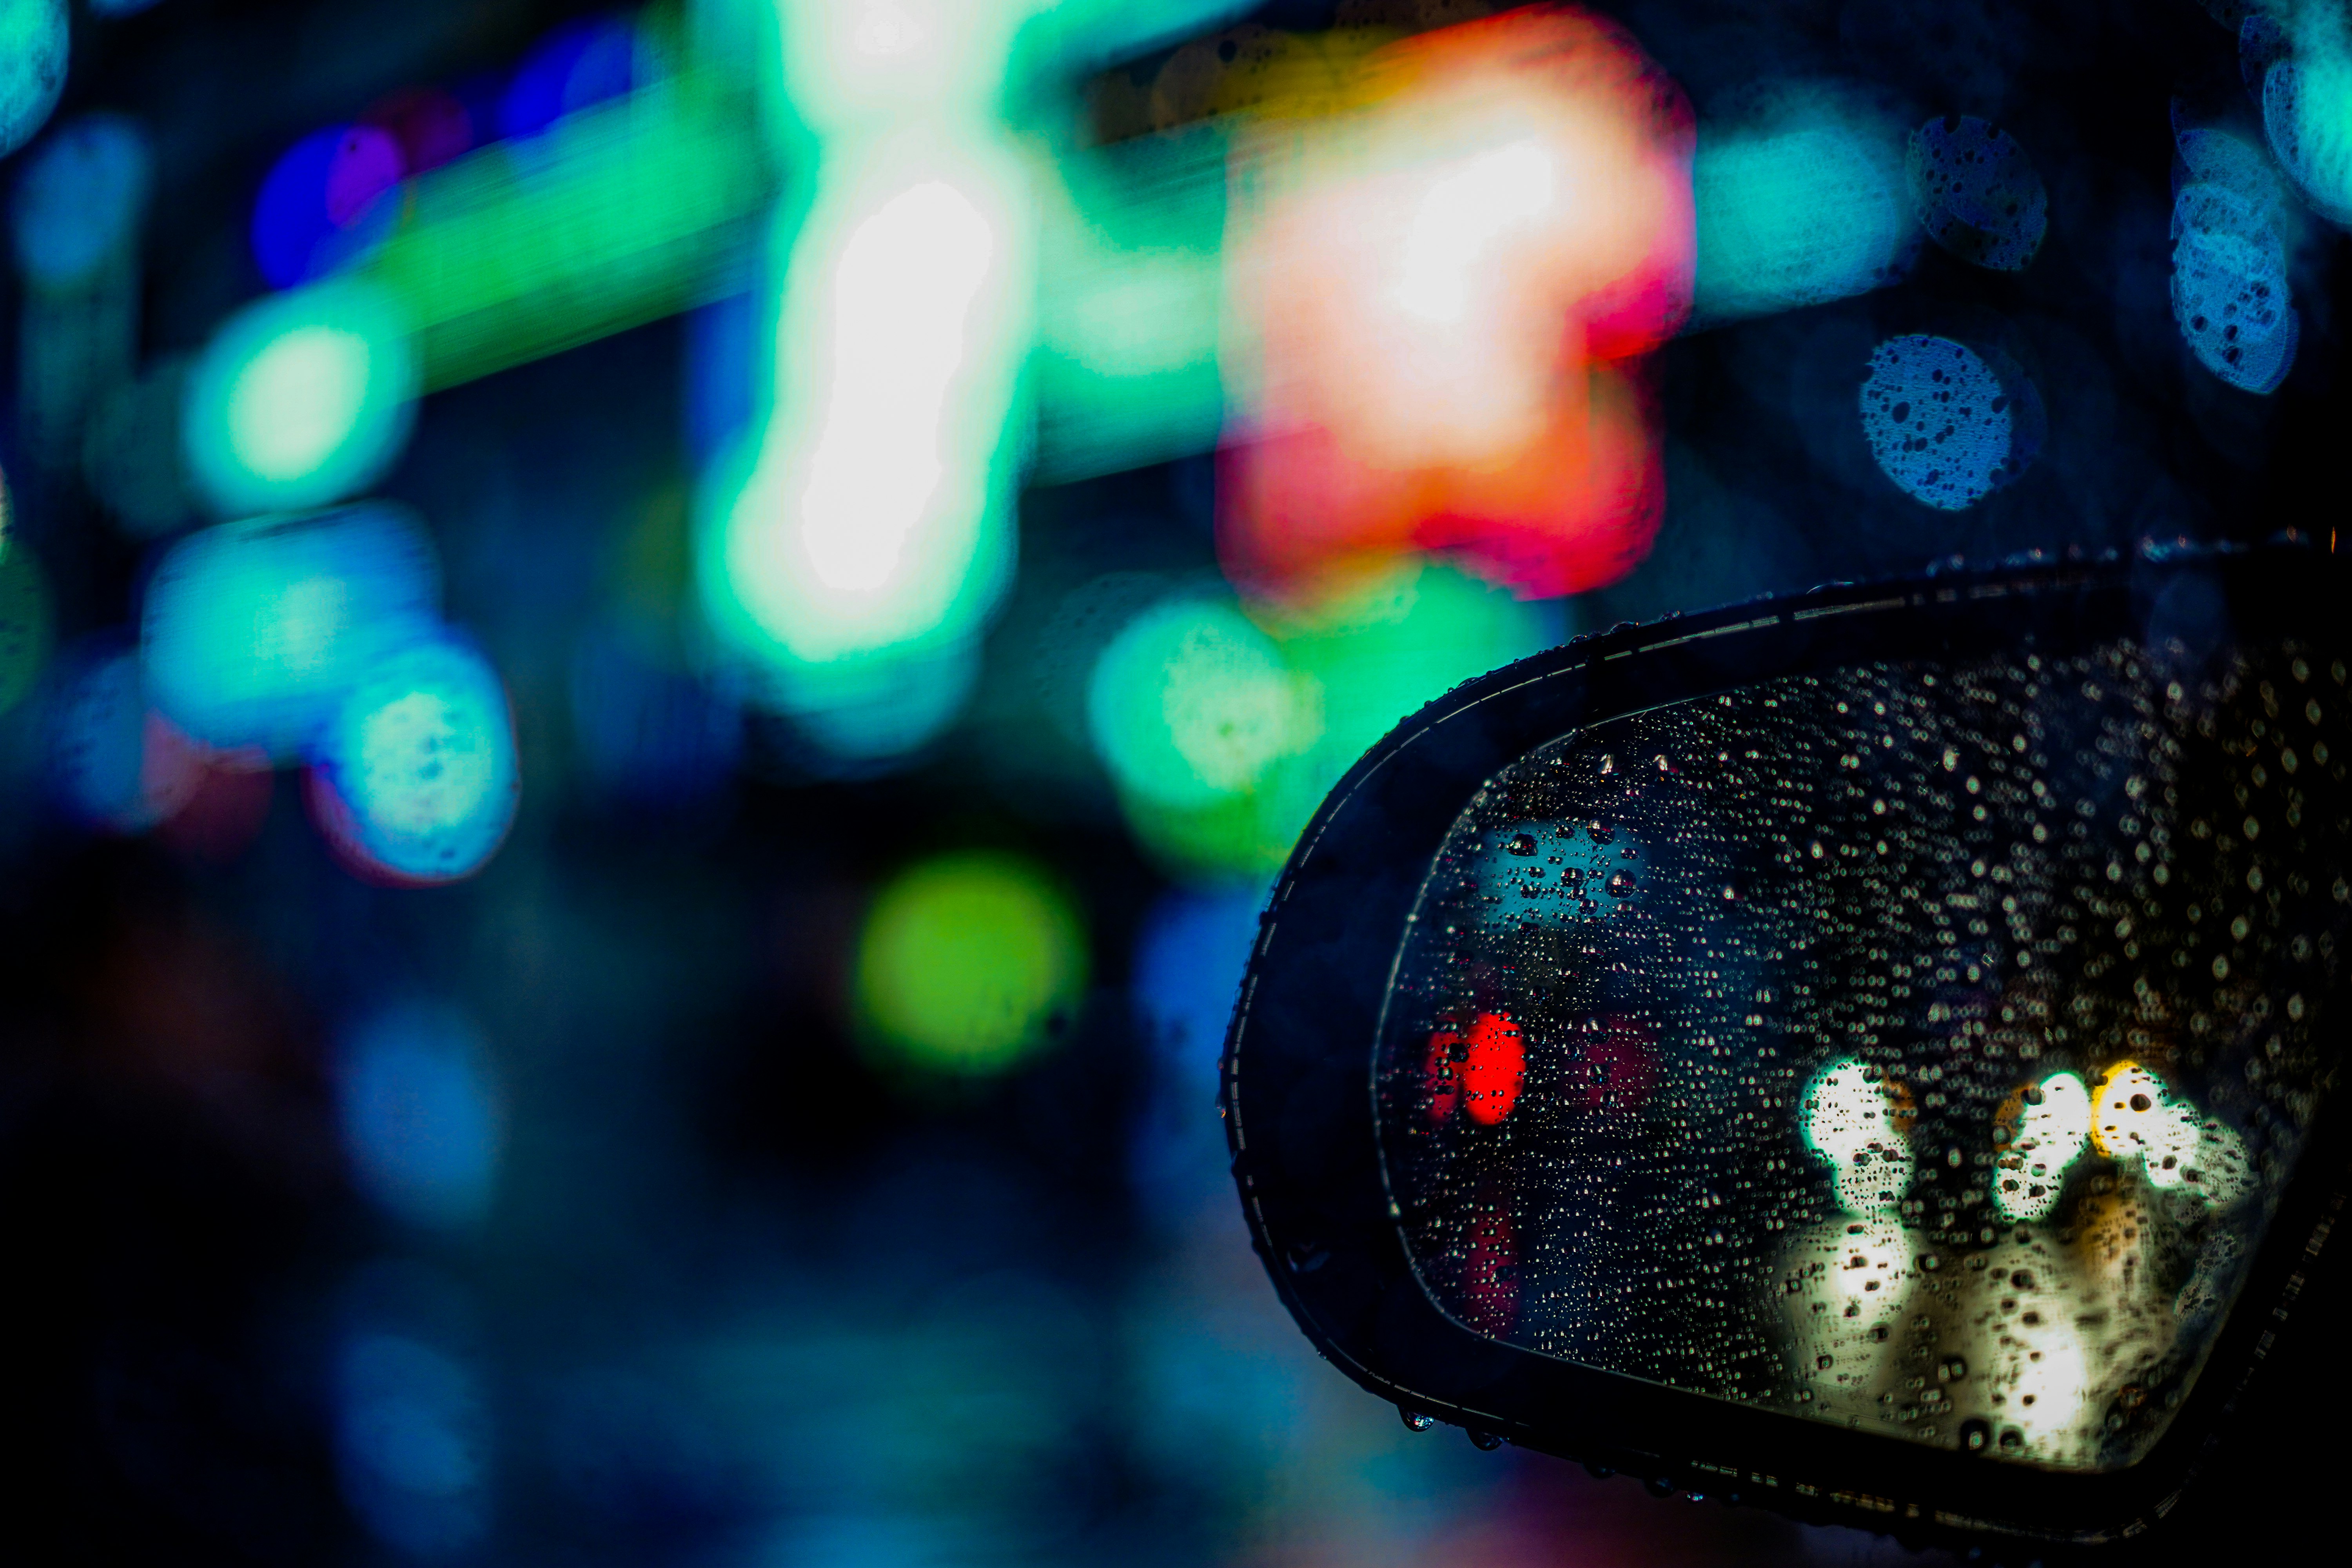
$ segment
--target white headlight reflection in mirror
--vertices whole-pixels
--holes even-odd
[[[1432,1300],[1474,1332],[1587,1366],[1901,1439],[2049,1467],[2110,1471],[2148,1452],[2193,1384],[2326,1093],[2336,1051],[2314,1028],[2352,936],[2344,769],[2352,705],[2339,659],[2296,644],[2224,650],[2201,664],[2121,641],[2076,657],[2020,651],[1971,663],[1881,665],[1772,680],[1611,721],[1539,747],[1485,782],[1432,863],[1399,953],[1376,1060],[1381,1153],[1406,1248]]]
[[[1990,1196],[1995,1210],[2004,1220],[2042,1220],[2058,1206],[2064,1174],[2090,1141],[2091,1099],[2079,1076],[2067,1070],[2022,1088],[2014,1103],[2005,1103],[1997,1116],[1993,1138],[1998,1151]]]
[[[1900,1086],[1887,1081],[1883,1070],[1850,1056],[1832,1063],[1814,1078],[1801,1102],[1803,1134],[1808,1148],[1829,1165],[1840,1205],[1847,1214],[1864,1216],[1895,1212],[1911,1182],[1913,1162],[1908,1134],[1914,1118],[1908,1096]]]

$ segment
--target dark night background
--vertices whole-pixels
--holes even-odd
[[[1112,572],[1214,573],[1207,455],[1024,494],[1020,561],[969,713],[907,766],[878,777],[825,778],[782,721],[752,712],[713,751],[593,752],[577,690],[635,596],[683,582],[692,315],[670,318],[424,398],[408,449],[381,490],[425,517],[444,561],[447,616],[478,637],[511,692],[524,790],[513,835],[478,876],[443,888],[393,888],[355,878],[311,828],[298,773],[221,775],[161,828],[126,837],[78,827],[44,794],[42,686],[0,721],[0,1224],[12,1371],[0,1386],[0,1558],[54,1563],[320,1563],[424,1561],[892,1568],[925,1563],[1328,1564],[1879,1563],[1908,1560],[1890,1540],[1645,1495],[1551,1459],[1404,1431],[1391,1410],[1314,1359],[1251,1257],[1225,1175],[1211,1089],[1255,886],[1178,887],[1129,833],[1103,771],[1045,711],[1057,612],[1073,588]],[[1759,76],[1842,74],[1918,111],[1986,113],[2032,148],[2050,190],[2051,239],[2023,275],[1975,270],[1933,249],[1898,287],[1676,340],[1661,355],[1669,507],[1655,549],[1632,576],[1562,607],[1572,630],[1966,555],[2335,528],[2343,511],[2345,247],[2327,230],[2295,274],[2305,339],[2288,384],[2262,399],[2214,382],[2183,351],[2167,297],[2171,100],[2256,130],[2229,33],[2192,0],[1682,2],[1618,12],[1708,120]],[[540,37],[585,9],[522,0],[164,0],[128,17],[74,14],[71,73],[53,121],[117,110],[149,132],[155,182],[141,256],[139,359],[189,353],[263,283],[245,238],[255,188],[288,145],[416,83],[483,106]],[[877,884],[931,853],[1005,848],[1052,868],[1083,912],[1092,978],[1045,1051],[985,1081],[918,1082],[861,1051],[845,993],[857,923]],[[485,1044],[500,1131],[493,1195],[477,1220],[436,1229],[386,1213],[354,1184],[337,1127],[336,1041],[370,1009],[419,995],[462,1012]],[[1991,323],[2032,360],[2053,429],[2034,470],[1967,512],[1929,511],[1876,473],[1852,411],[1858,366],[1879,339]],[[2345,1391],[2340,1301],[2288,1324],[2229,1454],[2160,1556],[2278,1550],[2338,1519]],[[119,528],[77,474],[31,462],[0,409],[15,533],[47,579],[58,650],[129,625],[152,542]],[[412,1422],[410,1522],[352,1468],[367,1419]],[[359,1414],[359,1343],[382,1348],[393,1398]],[[1276,26],[1324,26],[1332,6],[1297,0],[1255,13]],[[1212,934],[1171,960],[1150,943],[1186,918]],[[23,290],[12,281],[0,353],[15,365]]]

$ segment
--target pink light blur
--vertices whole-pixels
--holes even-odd
[[[1404,40],[1370,57],[1371,106],[1304,136],[1280,121],[1235,152],[1237,241],[1228,278],[1230,323],[1255,360],[1242,374],[1220,471],[1220,552],[1237,584],[1269,597],[1314,599],[1328,583],[1412,549],[1446,551],[1476,574],[1533,597],[1580,591],[1621,577],[1647,552],[1663,500],[1661,460],[1643,362],[1687,314],[1695,247],[1690,187],[1691,120],[1682,98],[1623,33],[1576,9],[1538,5]]]

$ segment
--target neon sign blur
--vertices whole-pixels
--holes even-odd
[[[1918,238],[1888,129],[1826,88],[1699,150],[1681,102],[1624,35],[1568,8],[1528,10],[1404,38],[1364,28],[1304,39],[1257,28],[1232,50],[1197,42],[1171,58],[1145,118],[1176,132],[1152,143],[1059,150],[1012,127],[1028,95],[1079,58],[1180,34],[1236,7],[1202,0],[1131,19],[1114,5],[869,0],[834,5],[736,1],[552,35],[514,79],[503,142],[386,190],[384,171],[435,163],[387,119],[307,144],[289,275],[343,268],[233,320],[190,378],[184,437],[194,486],[223,516],[320,504],[366,489],[400,453],[415,395],[698,302],[747,247],[765,261],[749,316],[754,352],[719,369],[749,384],[738,437],[713,443],[696,504],[701,608],[750,701],[793,716],[809,747],[853,773],[898,765],[953,721],[977,680],[978,640],[1012,574],[1012,498],[1025,469],[1048,478],[1146,460],[1205,442],[1229,401],[1219,550],[1276,641],[1311,661],[1321,633],[1289,637],[1274,621],[1313,621],[1423,551],[1524,596],[1570,593],[1621,576],[1646,551],[1664,492],[1643,358],[1683,323],[1696,292],[1709,321],[1827,300],[1898,277]],[[1290,767],[1231,823],[1175,832],[1215,863],[1255,865],[1302,816]],[[1788,230],[1782,198],[1831,167],[1860,206]],[[1320,740],[1302,715],[1291,747],[1337,753],[1372,737],[1328,705]],[[791,194],[761,216],[787,167]]]
[[[1682,322],[1692,294],[1691,127],[1631,42],[1576,12],[1525,11],[1409,39],[1370,56],[1365,74],[1386,91],[1328,138],[1303,137],[1279,120],[1245,148],[1257,190],[1228,247],[1228,307],[1236,342],[1249,345],[1227,376],[1240,387],[1220,502],[1221,551],[1234,579],[1263,595],[1315,602],[1347,564],[1427,548],[1453,551],[1476,574],[1535,596],[1573,592],[1614,579],[1639,559],[1655,525],[1661,481],[1640,393],[1640,359]]]
[[[767,704],[801,717],[813,741],[836,752],[886,756],[917,748],[954,714],[970,677],[955,673],[1010,578],[1012,489],[1019,458],[1009,440],[1021,369],[1034,339],[1038,177],[1003,125],[1001,101],[1024,25],[1049,7],[1034,0],[976,5],[932,0],[859,0],[850,5],[779,4],[772,14],[780,61],[765,107],[772,139],[813,145],[814,195],[777,212],[769,235],[769,351],[756,374],[755,415],[737,453],[722,459],[707,482],[701,552],[703,605],[719,635],[755,668]],[[923,683],[948,700],[925,705],[894,701],[896,666],[946,672]],[[1069,7],[1065,28],[1109,26],[1096,7]]]

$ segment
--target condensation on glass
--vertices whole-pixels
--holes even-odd
[[[1774,680],[1612,721],[1544,745],[1487,781],[1450,831],[1420,893],[1386,1007],[1375,1071],[1385,1173],[1410,1257],[1435,1302],[1478,1333],[1606,1372],[1923,1443],[2067,1469],[2116,1470],[2145,1455],[2194,1383],[2333,1073],[2326,1019],[2348,936],[2346,666],[2296,645],[2224,652],[2197,668],[2120,643],[2081,657],[1871,666]]]

